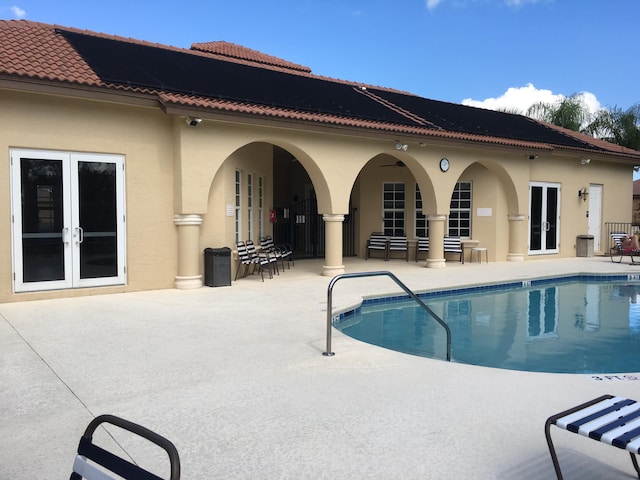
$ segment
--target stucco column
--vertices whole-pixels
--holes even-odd
[[[429,227],[429,248],[428,257],[426,261],[426,268],[445,268],[444,247],[444,239],[446,216],[444,215],[428,215]]]
[[[176,214],[174,217],[174,222],[178,230],[178,271],[175,280],[175,288],[180,289],[195,289],[203,286],[203,279],[200,273],[200,262],[202,257],[199,247],[200,226],[202,223],[202,216],[198,214]]]
[[[343,240],[342,235],[344,218],[344,214],[323,214],[323,220],[325,223],[325,264],[323,267],[322,275],[332,277],[346,272],[343,262],[343,252],[342,248]]]
[[[508,215],[509,227],[509,248],[507,256],[507,261],[524,261],[524,252],[521,250],[527,245],[526,236],[526,230],[525,215]]]

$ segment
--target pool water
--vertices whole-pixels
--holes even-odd
[[[452,361],[469,364],[523,371],[591,374],[640,372],[640,284],[633,282],[558,281],[528,288],[522,286],[479,290],[448,295],[421,296],[423,301],[450,326],[452,340]],[[385,303],[364,302],[361,308],[334,321],[334,326],[346,334],[362,341],[398,351],[427,357],[446,358],[446,339],[444,330],[413,300],[397,300]]]

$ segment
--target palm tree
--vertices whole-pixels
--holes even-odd
[[[608,110],[600,110],[596,115],[595,119],[589,124],[585,130],[589,134],[619,145],[636,150],[640,150],[640,103],[634,105],[625,111],[618,107]]]
[[[590,113],[588,108],[582,99],[580,94],[574,94],[569,97],[564,97],[554,103],[538,102],[530,106],[527,111],[526,115],[532,118],[540,120],[575,131],[582,131],[584,125],[588,124],[590,120]]]

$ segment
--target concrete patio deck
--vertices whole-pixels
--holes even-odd
[[[541,374],[484,368],[416,357],[365,344],[333,331],[333,357],[324,357],[327,279],[319,275],[323,260],[305,260],[270,281],[255,276],[233,282],[233,286],[186,291],[170,290],[0,304],[0,479],[68,478],[79,437],[93,416],[109,412],[146,426],[169,438],[179,450],[184,479],[458,479],[543,480],[555,478],[544,438],[544,420],[550,415],[605,393],[640,398],[640,374],[621,379],[596,380],[590,375]],[[598,257],[487,264],[449,262],[444,270],[427,269],[413,262],[345,259],[347,271],[390,270],[413,290],[581,272],[640,273],[640,268]],[[553,433],[566,480],[635,478],[628,453],[555,429]],[[166,457],[147,444],[134,442],[122,432],[110,428],[110,435],[101,429],[98,440],[144,464],[159,465],[162,473],[168,470]],[[390,279],[381,277],[343,281],[335,286],[334,307],[341,308],[356,303],[363,294],[399,291]]]

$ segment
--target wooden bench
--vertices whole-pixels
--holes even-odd
[[[388,260],[388,237],[381,233],[377,233],[373,232],[367,241],[366,250],[366,255],[365,259],[368,260],[372,252],[381,252],[385,261]]]
[[[640,451],[640,403],[634,400],[608,395],[604,395],[595,399],[554,415],[548,418],[545,425],[545,436],[556,474],[558,480],[562,480],[563,478],[555,449],[550,434],[551,425],[601,442],[628,451],[637,474],[640,479],[640,470],[636,456]]]

